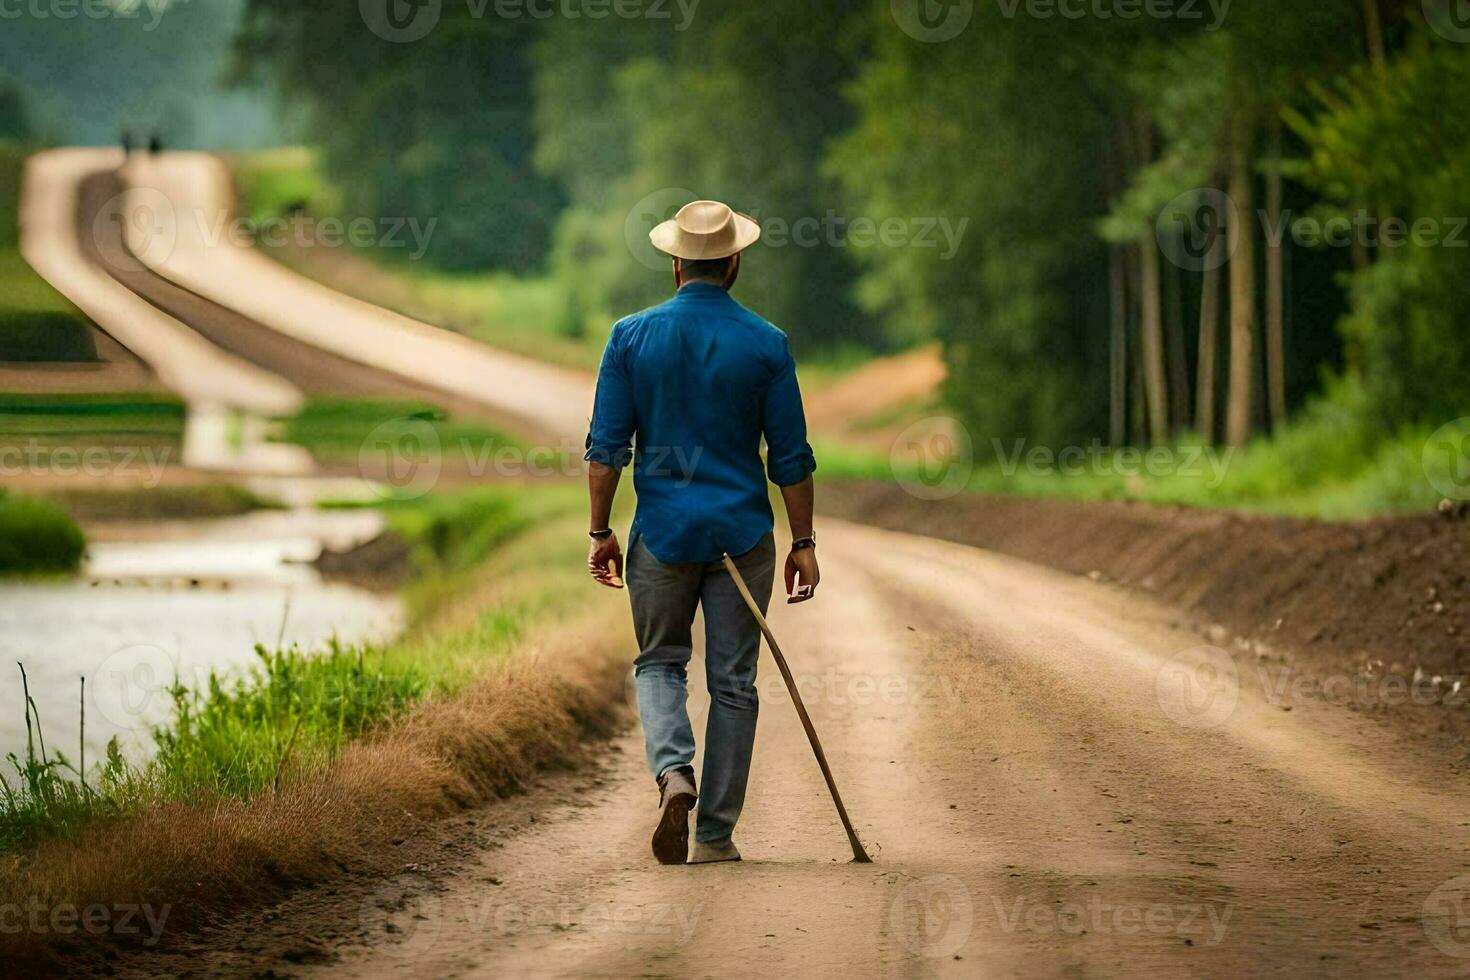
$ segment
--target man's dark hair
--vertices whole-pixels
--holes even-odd
[[[685,281],[704,280],[722,284],[728,277],[732,266],[735,260],[735,255],[717,259],[703,259],[699,260],[687,259],[680,260]]]

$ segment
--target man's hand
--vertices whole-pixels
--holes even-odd
[[[588,561],[588,569],[594,580],[605,586],[620,589],[625,586],[622,578],[623,564],[623,556],[617,536],[613,532],[602,539],[592,539]]]
[[[789,604],[806,601],[814,596],[816,588],[820,580],[820,575],[815,548],[804,548],[799,550],[792,550],[786,560],[784,572],[785,585]]]

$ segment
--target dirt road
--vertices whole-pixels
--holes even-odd
[[[657,805],[636,731],[616,742],[600,774],[553,777],[529,796],[480,811],[435,832],[433,860],[408,841],[400,877],[307,891],[268,913],[239,920],[186,954],[152,961],[149,969],[180,973],[494,977],[513,976],[1463,976],[1470,965],[1470,939],[1456,915],[1469,889],[1464,791],[1447,777],[1448,746],[1408,740],[1381,722],[1297,695],[1286,706],[1255,684],[1250,663],[1190,652],[1202,644],[1169,610],[1118,589],[958,545],[826,521],[823,526],[824,589],[814,604],[776,608],[772,622],[797,670],[851,812],[877,863],[855,866],[772,662],[762,659],[762,710],[751,798],[737,836],[743,864],[678,868],[653,864],[647,842]]]

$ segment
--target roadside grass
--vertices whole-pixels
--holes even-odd
[[[355,462],[381,425],[415,420],[431,422],[442,454],[457,446],[469,446],[473,450],[485,447],[522,447],[520,440],[483,423],[447,418],[441,408],[425,402],[362,399],[316,396],[295,416],[278,422],[276,438],[305,447],[321,463]]]
[[[615,317],[567,310],[565,289],[550,278],[520,278],[506,274],[452,274],[414,267],[404,272],[405,282],[414,295],[419,315],[495,347],[567,367],[596,371]]]
[[[74,521],[56,504],[6,488],[0,488],[0,575],[69,574],[76,571],[85,555],[86,545],[84,536]]]
[[[1351,520],[1389,514],[1423,512],[1433,509],[1445,495],[1438,488],[1464,481],[1463,475],[1452,473],[1452,456],[1433,453],[1428,428],[1409,428],[1392,435],[1375,434],[1347,393],[1340,398],[1317,402],[1286,430],[1236,451],[1183,439],[1151,458],[1148,450],[1110,450],[1082,447],[1068,459],[1061,458],[1062,447],[1040,447],[1044,452],[1034,460],[1029,455],[1037,446],[1019,441],[972,445],[978,461],[966,477],[962,462],[947,464],[933,447],[898,447],[890,456],[829,443],[817,445],[820,477],[897,480],[915,488],[921,498],[936,491],[1084,500],[1138,501],[1155,504],[1225,509],[1332,520]],[[1470,425],[1460,437],[1470,437]]]
[[[281,509],[284,504],[237,484],[212,482],[194,485],[167,485],[152,487],[129,487],[113,489],[48,489],[37,495],[55,504],[77,521],[188,520],[235,516],[255,511]]]
[[[36,473],[130,469],[141,477],[156,477],[162,466],[181,464],[186,415],[185,405],[169,395],[125,392],[104,394],[0,394],[0,452],[7,459],[22,459]],[[416,419],[432,423],[442,454],[463,446],[475,454],[505,447],[525,448],[520,440],[484,423],[447,418],[440,408],[427,402],[361,399],[315,396],[298,415],[275,421],[271,438],[303,446],[322,464],[355,463],[380,425]],[[197,516],[214,516],[239,510],[211,511],[207,508]]]
[[[0,852],[23,850],[47,839],[70,839],[93,825],[173,801],[243,800],[326,765],[357,739],[396,720],[425,699],[452,696],[507,656],[532,625],[577,605],[575,586],[581,584],[576,487],[560,487],[536,492],[491,488],[397,505],[390,520],[423,556],[422,574],[409,596],[410,626],[402,638],[380,647],[329,643],[324,650],[257,648],[257,664],[243,675],[212,675],[195,690],[175,682],[167,689],[174,706],[174,719],[152,731],[157,754],[142,764],[120,761],[115,743],[91,771],[46,748],[36,706],[28,701],[27,724],[37,737],[26,758],[8,757],[14,780],[0,776]]]
[[[332,214],[340,212],[340,196],[321,169],[318,154],[312,148],[298,146],[277,148],[237,154],[226,154],[224,158],[234,176],[241,206],[240,216],[252,222],[260,222],[301,212]]]
[[[0,450],[10,458],[23,459],[26,466],[38,472],[74,472],[86,465],[126,464],[141,469],[180,461],[186,412],[182,403],[168,395],[124,392],[108,394],[0,394]]]

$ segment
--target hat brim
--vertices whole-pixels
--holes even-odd
[[[649,235],[650,241],[658,250],[675,257],[690,260],[713,260],[729,257],[742,251],[754,244],[761,237],[761,228],[757,221],[748,215],[738,212],[733,212],[734,238],[715,244],[696,240],[684,235],[674,219],[667,220],[653,228]]]

